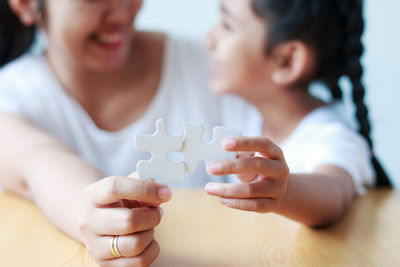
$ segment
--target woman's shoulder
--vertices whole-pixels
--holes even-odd
[[[181,36],[172,34],[166,34],[166,43],[168,48],[168,52],[175,55],[173,56],[176,58],[178,57],[181,63],[190,64],[194,67],[199,64],[208,62],[207,55],[207,50],[205,44],[200,40]]]
[[[173,91],[178,94],[190,97],[194,96],[208,100],[216,98],[209,88],[209,83],[208,60],[205,49],[199,41],[194,40],[176,35],[166,34],[165,39],[164,59],[163,68],[163,72],[162,87],[168,87],[169,93]]]
[[[26,70],[33,69],[37,69],[39,63],[41,64],[45,58],[46,57],[42,54],[36,54],[28,53],[24,55],[17,59],[12,61],[1,68],[0,69],[0,75],[3,75],[12,73],[17,72],[22,72],[20,71],[26,72]]]
[[[27,54],[11,62],[0,69],[0,111],[17,114],[22,114],[29,117],[40,114],[47,102],[55,100],[52,88],[54,87],[54,82],[52,77],[44,55]]]
[[[207,55],[206,51],[206,47],[201,40],[195,39],[196,38],[191,38],[176,34],[167,32],[168,33],[154,31],[150,32],[151,31],[140,31],[138,36],[145,40],[147,45],[153,45],[158,47],[163,46],[167,47],[167,52],[174,52],[178,54],[178,55],[187,56],[191,57],[200,55],[201,56],[205,56]]]
[[[0,87],[18,87],[26,85],[32,85],[35,80],[40,80],[41,72],[43,71],[44,67],[43,63],[45,59],[44,55],[25,54],[21,57],[11,62],[4,66],[0,70]]]

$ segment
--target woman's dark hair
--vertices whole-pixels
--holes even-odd
[[[324,83],[329,89],[334,100],[341,100],[343,96],[339,83],[340,77],[347,76],[351,82],[353,99],[356,109],[356,117],[359,123],[359,133],[365,138],[369,145],[371,153],[371,160],[376,172],[378,186],[392,186],[389,178],[373,153],[373,142],[371,136],[371,125],[368,118],[368,110],[364,101],[365,89],[362,83],[363,68],[360,61],[363,51],[363,45],[361,39],[364,30],[363,5],[363,0],[252,0],[252,8],[254,13],[268,22],[269,30],[268,34],[269,40],[266,49],[267,54],[275,46],[286,41],[299,40],[310,46],[316,52],[317,70],[315,79]]]
[[[15,59],[19,57],[29,50],[33,43],[35,38],[36,30],[34,26],[28,26],[24,25],[14,13],[11,9],[8,3],[8,0],[0,0],[0,67]],[[39,0],[40,9],[41,8],[43,0]]]

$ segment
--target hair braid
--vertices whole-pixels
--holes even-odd
[[[348,76],[352,85],[352,95],[356,110],[356,117],[359,124],[359,132],[365,139],[368,143],[371,151],[371,159],[377,175],[377,184],[381,186],[390,186],[391,184],[387,174],[385,172],[375,156],[373,152],[374,146],[371,136],[371,125],[368,117],[368,108],[364,101],[365,95],[365,89],[362,83],[363,69],[360,60],[364,50],[361,39],[364,29],[364,23],[362,11],[362,1],[360,0],[349,1],[337,0],[341,2],[340,5],[347,14],[346,15],[347,20],[346,27],[346,32],[345,45],[343,57],[345,60],[344,72],[343,74]]]
[[[343,93],[340,87],[338,82],[339,78],[334,78],[332,79],[325,79],[324,83],[328,88],[331,94],[333,99],[336,100],[342,100],[343,96]]]
[[[283,42],[291,40],[300,40],[313,48],[316,53],[317,62],[315,80],[320,80],[327,86],[334,100],[339,100],[343,99],[343,93],[339,85],[339,79],[343,76],[348,76],[351,82],[353,99],[356,109],[356,117],[359,123],[359,131],[368,143],[371,151],[371,159],[376,172],[378,185],[391,185],[390,180],[373,153],[374,146],[371,136],[371,125],[368,118],[368,109],[364,101],[365,89],[362,83],[363,69],[360,60],[364,51],[361,39],[364,30],[363,9],[363,0],[252,0],[252,8],[255,14],[268,21],[269,30],[268,34],[269,40],[266,47],[268,52],[273,47]]]

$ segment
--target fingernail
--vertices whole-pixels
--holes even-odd
[[[171,192],[169,188],[160,188],[162,189],[158,189],[157,194],[160,200],[164,201],[168,201],[171,197]]]
[[[217,162],[214,162],[210,164],[208,170],[208,171],[212,173],[216,173],[221,172],[222,168],[222,164],[221,164]]]
[[[220,198],[220,203],[223,203],[221,204],[226,205],[228,201],[226,201],[228,200],[224,198]]]
[[[228,149],[232,149],[235,148],[236,144],[236,141],[232,139],[225,139],[223,143],[224,147]]]
[[[207,192],[213,192],[217,191],[218,187],[216,184],[212,183],[208,183],[205,188]]]
[[[160,212],[162,218],[163,214],[164,216],[164,212],[163,208],[159,207],[158,208]]]

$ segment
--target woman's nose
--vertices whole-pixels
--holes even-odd
[[[140,9],[142,5],[142,0],[107,0],[105,1],[109,1],[109,6],[107,14],[107,21],[113,23],[123,23],[130,20],[134,17],[135,17],[137,13]]]

